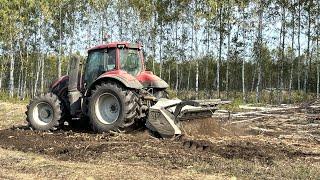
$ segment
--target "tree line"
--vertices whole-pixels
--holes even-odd
[[[85,59],[87,49],[95,45],[101,44],[106,34],[110,36],[109,41],[118,41],[143,42],[147,68],[168,82],[172,90],[179,91],[185,90],[197,92],[201,91],[214,92],[216,97],[228,96],[234,92],[240,92],[244,101],[249,93],[255,93],[255,101],[260,102],[262,90],[287,91],[291,97],[291,92],[316,93],[319,97],[320,70],[319,61],[320,15],[319,0],[247,0],[243,1],[235,0],[178,0],[174,1],[166,0],[148,0],[144,1],[134,0],[91,0],[87,1],[79,0],[72,1],[67,0],[38,1],[34,0],[1,0],[0,7],[0,88],[12,97],[16,96],[22,99],[28,96],[33,96],[44,91],[54,79],[68,73],[68,62],[72,54],[79,54]],[[279,97],[281,102],[281,93]]]

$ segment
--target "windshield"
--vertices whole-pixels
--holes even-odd
[[[140,58],[140,51],[137,49],[129,49],[125,48],[127,49],[120,49],[120,59],[121,69],[125,71],[134,76],[136,76],[141,70],[142,66]]]

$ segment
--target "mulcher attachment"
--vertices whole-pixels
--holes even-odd
[[[186,101],[182,101],[178,99],[172,100],[162,98],[154,105],[149,108],[149,115],[147,120],[146,125],[150,130],[158,133],[161,137],[166,138],[173,137],[181,134],[180,125],[180,121],[192,119],[196,119],[208,117],[211,117],[213,113],[217,110],[217,106],[220,101],[218,100],[200,100]]]

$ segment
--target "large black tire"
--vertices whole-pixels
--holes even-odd
[[[50,130],[55,130],[59,128],[62,123],[61,118],[62,120],[62,116],[63,108],[62,103],[56,95],[52,93],[47,93],[47,94],[36,97],[32,100],[30,102],[28,106],[27,107],[26,116],[27,114],[27,119],[28,125],[37,130],[41,130],[45,131]]]
[[[128,130],[134,123],[138,115],[138,109],[137,96],[129,89],[127,89],[115,83],[104,83],[100,85],[97,85],[95,90],[92,93],[92,95],[89,101],[89,111],[90,123],[94,131],[99,132],[103,132],[124,130]]]

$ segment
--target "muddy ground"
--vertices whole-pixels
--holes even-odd
[[[320,177],[320,133],[318,121],[311,121],[306,119],[304,108],[289,108],[276,111],[262,110],[249,110],[259,112],[251,114],[223,113],[219,113],[213,118],[183,123],[183,129],[186,135],[175,139],[160,140],[150,136],[147,130],[141,130],[128,134],[95,134],[88,130],[70,129],[53,132],[39,132],[30,130],[26,125],[23,119],[24,104],[13,104],[0,102],[0,128],[0,178],[13,179],[53,178],[94,179],[117,178],[144,179],[148,178],[159,179],[226,179],[234,178],[245,179],[259,178],[264,179],[276,179],[280,178],[289,179],[295,178],[308,179],[316,179]]]

